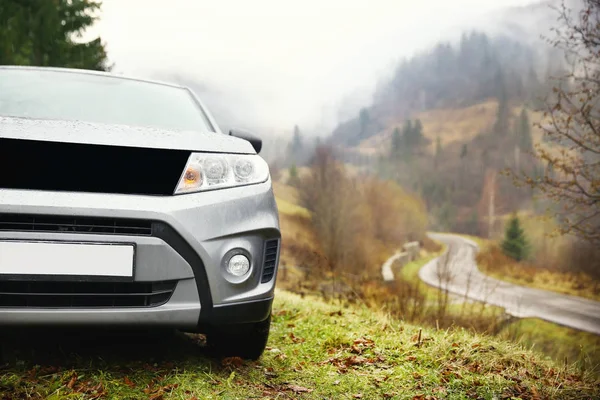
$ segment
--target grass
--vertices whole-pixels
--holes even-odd
[[[567,272],[544,270],[536,267],[518,263],[510,262],[504,263],[499,266],[483,262],[478,264],[483,272],[495,278],[519,285],[570,295],[582,297],[597,301],[600,301],[600,283],[585,273],[579,272]]]
[[[489,128],[493,123],[496,116],[497,104],[496,100],[491,100],[467,107],[430,110],[413,115],[412,119],[420,119],[423,125],[423,133],[430,141],[430,151],[434,151],[436,139],[440,138],[442,146],[458,141],[470,141],[481,132]],[[367,139],[360,144],[359,148],[368,153],[384,153],[389,146],[394,128],[402,129],[405,120],[388,121],[386,129],[379,134]]]
[[[475,236],[465,235],[459,235],[474,241],[479,245],[480,251],[478,255],[478,266],[481,271],[494,278],[515,284],[570,295],[583,297],[600,302],[600,282],[586,273],[543,268],[539,266],[524,262],[518,263],[501,254],[495,242]],[[564,249],[564,239],[545,237],[544,228],[550,231],[555,224],[549,222],[545,222],[536,217],[524,218],[525,230],[532,243],[536,258],[543,258],[556,259]]]
[[[567,363],[581,370],[585,370],[590,375],[600,376],[600,336],[591,333],[580,331],[548,322],[543,320],[530,318],[517,320],[506,326],[499,336],[518,343],[525,347],[544,354],[550,355],[558,362]]]
[[[559,362],[567,361],[571,365],[596,375],[600,374],[600,336],[576,330],[538,319],[514,319],[510,324],[500,324],[501,330],[495,333],[503,339],[511,340]],[[450,305],[447,311],[449,318],[462,316],[465,312],[474,316],[478,315],[482,318],[497,318],[505,313],[502,308],[488,305],[482,308],[478,303],[462,304],[459,299]],[[419,285],[419,289],[431,303],[438,299],[440,293],[438,289],[422,284],[419,280],[418,271],[425,262],[421,263],[416,262],[407,264],[401,271],[401,278]],[[460,235],[476,242],[484,253],[490,251],[494,242],[482,238],[466,235]],[[436,255],[432,255],[427,261]]]
[[[588,275],[582,272],[571,272],[545,269],[526,262],[517,262],[503,254],[501,249],[496,245],[489,245],[477,254],[477,263],[480,270],[490,276],[502,280],[515,284],[570,295],[583,297],[600,302],[600,282]]]
[[[14,353],[0,369],[0,398],[5,399],[185,399],[325,399],[526,398],[597,398],[600,394],[598,378],[579,374],[575,369],[554,364],[512,343],[470,333],[462,329],[436,330],[402,323],[371,309],[357,306],[345,308],[280,291],[276,295],[272,330],[268,349],[259,362],[247,362],[234,358],[219,360],[208,357],[198,336],[179,335],[160,340],[141,337],[109,339],[87,338],[85,343],[80,337],[59,336],[59,346],[47,339],[31,342],[19,334],[14,339],[17,343],[2,341]]]

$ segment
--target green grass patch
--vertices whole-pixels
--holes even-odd
[[[175,336],[169,339],[151,340],[139,337],[129,340],[118,338],[112,341],[78,338],[73,341],[63,336],[59,349],[53,348],[46,337],[38,336],[38,341],[9,345],[14,354],[0,370],[0,398],[13,399],[186,399],[247,399],[251,398],[336,399],[409,399],[426,397],[453,398],[597,398],[600,394],[597,378],[579,374],[576,369],[557,365],[513,343],[471,333],[462,329],[439,330],[401,323],[369,308],[358,306],[343,308],[314,299],[279,291],[276,296],[272,329],[268,350],[258,362],[248,362],[237,359],[216,360],[206,356],[198,336]]]
[[[520,343],[525,347],[551,357],[558,362],[570,364],[591,375],[600,376],[600,336],[551,323],[543,320],[530,318],[518,320],[506,326],[500,334],[501,337]]]

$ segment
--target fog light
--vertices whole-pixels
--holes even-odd
[[[241,254],[237,254],[230,258],[227,265],[227,271],[234,276],[239,277],[243,276],[249,272],[250,266],[250,261],[246,256]]]

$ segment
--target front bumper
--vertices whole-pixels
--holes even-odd
[[[274,292],[276,274],[266,282],[261,282],[267,241],[280,240],[278,215],[270,180],[262,184],[169,197],[106,194],[29,191],[0,189],[0,223],[3,214],[24,214],[28,215],[121,218],[151,221],[152,234],[147,236],[61,232],[0,230],[0,240],[30,240],[82,242],[134,243],[136,247],[134,282],[178,281],[175,289],[166,303],[153,307],[70,308],[0,307],[0,324],[16,324],[21,325],[44,324],[161,325],[184,329],[201,329],[206,325],[216,324],[254,322],[264,320],[269,314]],[[223,257],[230,251],[238,248],[245,250],[251,256],[252,274],[243,284],[233,284],[224,279]],[[0,280],[9,278],[0,275]]]

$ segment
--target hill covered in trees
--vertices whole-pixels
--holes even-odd
[[[441,43],[428,51],[400,63],[391,79],[380,84],[370,105],[365,105],[354,119],[341,123],[333,132],[329,141],[341,158],[383,178],[394,180],[422,197],[428,206],[432,227],[475,234],[491,235],[498,230],[497,216],[531,203],[531,192],[518,189],[500,173],[507,167],[537,175],[542,167],[529,154],[535,142],[532,120],[535,109],[541,105],[540,98],[551,88],[547,77],[561,73],[562,61],[548,46],[533,47],[504,36],[491,36],[481,32],[464,33],[458,44]]]

